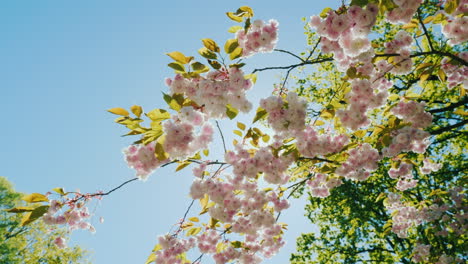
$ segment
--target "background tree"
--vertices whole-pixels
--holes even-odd
[[[54,240],[58,237],[68,238],[67,229],[55,227],[53,229],[42,221],[37,221],[25,226],[21,226],[22,215],[8,213],[2,209],[25,206],[25,202],[21,200],[22,194],[15,191],[11,183],[4,177],[0,177],[0,253],[0,262],[5,264],[26,263],[63,264],[64,263],[88,263],[87,258],[90,253],[78,246],[63,248],[59,248],[54,244]]]

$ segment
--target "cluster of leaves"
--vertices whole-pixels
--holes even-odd
[[[88,263],[86,260],[88,253],[83,249],[77,246],[63,249],[59,249],[53,244],[53,240],[57,237],[67,237],[67,231],[63,228],[57,228],[52,230],[41,221],[34,221],[47,211],[46,206],[39,203],[46,202],[47,197],[37,194],[24,195],[15,191],[12,187],[11,183],[4,177],[0,177],[0,209],[5,209],[0,212],[0,262],[12,264],[29,263],[46,263],[51,264],[74,263]],[[23,211],[25,215],[18,214]],[[29,202],[26,206],[24,201]],[[13,214],[7,212],[17,212]]]

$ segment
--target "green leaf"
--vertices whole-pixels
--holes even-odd
[[[61,195],[66,195],[66,193],[63,188],[59,187],[51,189]]]
[[[177,72],[179,73],[183,73],[185,72],[185,68],[182,63],[176,62],[171,62],[173,63],[169,63],[168,66],[173,69]]]
[[[232,247],[237,248],[241,248],[242,246],[242,242],[238,241],[232,241],[231,243]]]
[[[240,122],[237,122],[237,127],[242,130],[245,130],[246,126],[246,125]]]
[[[163,161],[169,158],[169,157],[168,153],[165,152],[163,147],[162,144],[163,143],[157,142],[155,146],[155,154],[158,160]]]
[[[31,193],[33,194],[26,195],[21,198],[23,200],[30,203],[43,202],[48,202],[49,200],[45,195],[38,193]]]
[[[243,50],[241,47],[238,47],[234,49],[229,55],[230,59],[233,60],[238,58],[242,56]]]
[[[195,62],[191,64],[192,69],[198,73],[208,72],[209,70],[209,68],[205,65],[199,62]]]
[[[239,48],[239,44],[237,40],[238,39],[228,39],[225,44],[224,47],[225,52],[229,54],[233,52],[238,46]]]
[[[239,111],[235,108],[233,107],[229,104],[227,104],[226,107],[226,113],[227,115],[231,120],[235,118],[237,115]]]
[[[236,12],[236,16],[237,15],[245,17],[253,17],[254,15],[254,13],[252,9],[248,6],[244,6],[240,7]]]
[[[154,109],[145,115],[153,121],[158,122],[171,118],[170,113],[163,109]]]
[[[235,130],[233,131],[234,133],[235,134],[239,136],[242,137],[242,132],[239,130]]]
[[[209,149],[204,149],[203,152],[204,155],[207,156],[209,155]]]
[[[195,227],[190,229],[186,232],[186,236],[194,236],[198,234],[202,229],[201,227]]]
[[[457,0],[447,0],[445,4],[444,9],[447,14],[452,14],[456,9],[458,5]]]
[[[329,7],[325,7],[327,8],[323,9],[319,16],[322,18],[326,18],[328,15],[329,11],[333,11],[333,9]]]
[[[205,47],[209,50],[213,52],[219,52],[220,50],[219,46],[218,46],[214,40],[207,38],[203,39],[202,38],[202,42]]]
[[[238,25],[234,26],[233,26],[228,29],[228,32],[231,33],[236,33],[238,31],[244,29],[240,26],[236,26]]]
[[[260,107],[259,107],[256,112],[256,114],[253,120],[253,124],[254,123],[262,119],[266,118],[267,114],[268,114],[266,110]]]
[[[350,6],[356,6],[354,5],[358,6],[363,7],[367,5],[369,1],[367,0],[352,0],[350,4]]]
[[[130,110],[131,110],[133,114],[139,118],[141,115],[143,111],[141,106],[136,105],[132,105],[134,106],[131,106]]]
[[[5,209],[4,211],[11,213],[21,213],[33,211],[36,208],[32,207],[14,207],[16,208]]]
[[[186,57],[183,53],[176,51],[168,53],[165,54],[167,55],[177,62],[181,63],[182,64],[186,64],[190,62],[193,58],[194,57]]]
[[[157,255],[156,255],[152,253],[152,254],[149,255],[145,263],[145,264],[149,264],[156,261],[157,257]]]
[[[36,220],[44,215],[48,210],[50,206],[48,205],[45,205],[35,208],[33,211],[29,212],[23,216],[21,223],[21,226],[24,226]]]
[[[257,78],[257,74],[255,73],[251,74],[248,74],[243,77],[246,79],[250,79],[255,85]]]
[[[217,55],[216,54],[205,47],[198,49],[198,53],[202,56],[207,59],[217,59]]]
[[[226,15],[232,20],[236,22],[242,22],[243,20],[244,19],[240,16],[235,15],[233,12],[226,12]]]
[[[122,108],[116,107],[118,108],[113,108],[106,110],[109,112],[116,115],[127,116],[129,115],[129,112],[126,110]]]
[[[221,68],[221,64],[219,62],[211,60],[208,60],[208,62],[212,67],[213,68],[217,70],[219,70]]]
[[[177,166],[176,170],[175,170],[176,172],[181,170],[191,164],[189,163],[191,162],[185,162],[181,163],[181,164]]]

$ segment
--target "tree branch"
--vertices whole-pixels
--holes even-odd
[[[462,100],[456,103],[453,103],[446,107],[441,108],[437,109],[434,109],[427,111],[432,114],[442,112],[444,112],[448,110],[451,110],[459,106],[460,106],[464,105],[468,103],[468,96],[465,96]]]
[[[455,128],[461,127],[468,123],[468,120],[464,120],[464,121],[458,123],[445,127],[444,127],[428,132],[432,135],[437,135],[451,130]]]

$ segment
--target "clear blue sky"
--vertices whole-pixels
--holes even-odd
[[[177,50],[193,56],[201,45],[201,38],[209,37],[221,43],[232,36],[226,30],[235,23],[225,17],[225,11],[232,11],[243,5],[252,6],[258,19],[276,18],[280,24],[280,39],[278,47],[299,53],[306,47],[301,18],[319,13],[327,4],[336,8],[340,1],[268,1],[264,0],[222,1],[161,1],[151,0],[129,1],[110,0],[44,1],[4,1],[0,10],[0,105],[3,116],[0,141],[0,174],[14,183],[17,190],[25,193],[36,192],[44,193],[55,187],[63,187],[67,190],[79,189],[84,192],[105,191],[134,176],[134,172],[125,165],[121,150],[137,138],[120,138],[126,131],[113,122],[115,117],[105,110],[117,106],[127,108],[137,103],[147,110],[164,107],[160,92],[167,90],[162,80],[173,75],[166,65],[171,60],[163,53]],[[81,231],[73,232],[72,242],[95,251],[91,259],[98,264],[143,263],[156,242],[157,235],[167,233],[182,215],[190,201],[187,195],[192,178],[188,173],[174,173],[174,166],[158,170],[147,182],[135,182],[105,198],[94,210],[97,234]],[[293,208],[280,219],[290,225],[286,238],[288,244],[279,255],[266,263],[287,263],[290,253],[294,251],[296,235],[314,228],[303,216],[304,201],[293,200]],[[281,76],[281,72],[260,73],[258,83],[249,94],[254,103],[270,94],[273,82]],[[254,56],[248,63],[247,73],[259,65],[270,66],[285,65],[296,62],[285,54],[268,54]],[[232,138],[232,125],[222,122],[226,137]],[[104,217],[105,224],[97,223],[100,216]]]

